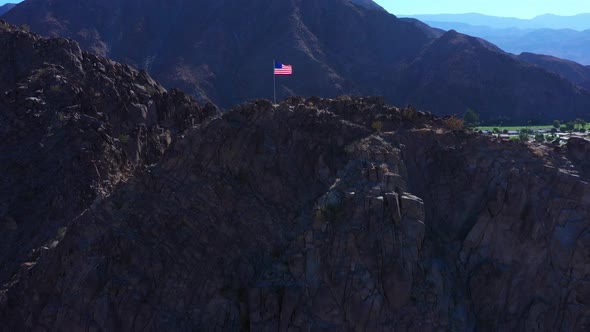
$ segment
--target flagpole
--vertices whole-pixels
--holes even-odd
[[[276,104],[276,83],[275,66],[275,61],[273,58],[273,90],[274,104]]]

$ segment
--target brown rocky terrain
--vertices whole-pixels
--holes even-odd
[[[343,99],[292,98],[277,106],[263,100],[246,103],[203,126],[189,130],[168,149],[161,161],[82,213],[53,244],[34,259],[24,263],[0,294],[0,319],[7,330],[254,330],[258,331],[293,330],[406,330],[410,331],[465,330],[587,330],[590,325],[589,289],[590,219],[588,174],[579,163],[590,150],[588,141],[577,141],[565,148],[522,145],[446,128],[444,120],[414,110],[389,107],[380,98]]]
[[[530,121],[545,124],[557,119],[585,118],[590,107],[590,94],[574,76],[568,75],[558,76],[550,72],[555,66],[533,66],[482,40],[453,32],[444,33],[416,20],[399,19],[383,10],[370,0],[260,0],[246,2],[242,0],[168,0],[121,1],[117,0],[27,0],[4,15],[3,19],[18,25],[26,24],[34,31],[45,35],[67,37],[78,41],[84,49],[146,70],[167,87],[177,87],[202,100],[209,100],[226,109],[251,99],[273,96],[271,66],[273,58],[294,66],[294,76],[277,78],[277,89],[279,100],[294,95],[332,97],[343,94],[384,96],[390,104],[410,105],[437,114],[464,114],[468,107],[478,112],[482,121],[521,124]]]
[[[517,56],[519,60],[533,64],[555,73],[584,88],[590,91],[590,66],[581,64],[571,61],[562,59],[552,56],[535,54],[527,52],[524,52]]]
[[[157,162],[173,139],[180,133],[200,122],[212,111],[211,106],[205,110],[180,91],[167,91],[144,72],[139,72],[127,66],[81,51],[77,43],[63,39],[44,39],[0,22],[0,149],[0,283],[6,282],[21,262],[38,256],[42,251],[53,245],[51,239],[62,233],[67,225],[82,212],[108,195],[137,171]]]
[[[409,108],[389,107],[382,98],[290,98],[277,105],[265,100],[251,100],[217,117],[212,106],[201,108],[179,91],[166,91],[144,73],[81,51],[75,42],[63,39],[44,39],[1,23],[0,32],[0,61],[11,65],[0,67],[1,209],[2,278],[0,289],[0,331],[239,331],[325,331],[464,331],[468,330],[583,331],[590,329],[590,167],[590,141],[576,138],[565,146],[529,145],[499,140],[455,128],[451,119],[443,119]]]

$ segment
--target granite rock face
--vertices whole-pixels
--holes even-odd
[[[81,51],[77,43],[64,39],[45,39],[0,22],[0,140],[0,283],[6,283],[22,262],[38,257],[43,251],[55,245],[54,238],[63,235],[68,224],[93,204],[97,204],[136,172],[158,161],[171,142],[180,133],[205,119],[211,107],[205,110],[180,91],[167,91],[143,72]]]
[[[587,330],[590,326],[589,285],[590,263],[590,198],[589,173],[572,160],[567,149],[499,141],[473,133],[447,129],[445,121],[426,113],[386,106],[381,98],[340,98],[336,99],[292,98],[276,106],[262,99],[246,103],[202,125],[190,129],[171,144],[159,162],[120,185],[113,193],[82,212],[50,246],[33,259],[26,261],[0,292],[0,319],[4,330],[26,330],[283,331],[318,330],[422,331],[509,330]]]

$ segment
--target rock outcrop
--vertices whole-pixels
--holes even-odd
[[[567,149],[504,142],[447,127],[447,121],[425,113],[387,106],[381,98],[340,98],[336,99],[292,98],[276,106],[264,99],[246,103],[199,127],[193,128],[173,143],[156,165],[137,175],[77,217],[53,244],[25,263],[0,292],[0,319],[4,330],[177,330],[237,331],[356,330],[460,331],[471,330],[587,330],[590,326],[589,288],[590,221],[590,174],[570,159]]]
[[[191,98],[176,90],[168,92],[145,73],[100,57],[81,51],[77,43],[62,38],[44,39],[6,24],[0,21],[0,129],[0,283],[5,283],[25,260],[33,260],[55,244],[54,238],[62,236],[69,223],[81,213],[104,198],[134,174],[159,161],[169,145],[180,133],[201,122],[215,110],[211,107],[201,108]]]

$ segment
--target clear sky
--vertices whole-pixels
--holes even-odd
[[[590,13],[590,0],[373,0],[393,14],[398,15],[427,14],[469,13],[474,12],[495,16],[526,18],[531,18],[538,15],[549,13],[559,15],[573,15],[581,13]]]
[[[18,3],[22,1],[23,0],[0,0],[0,5],[3,5],[7,3]]]

